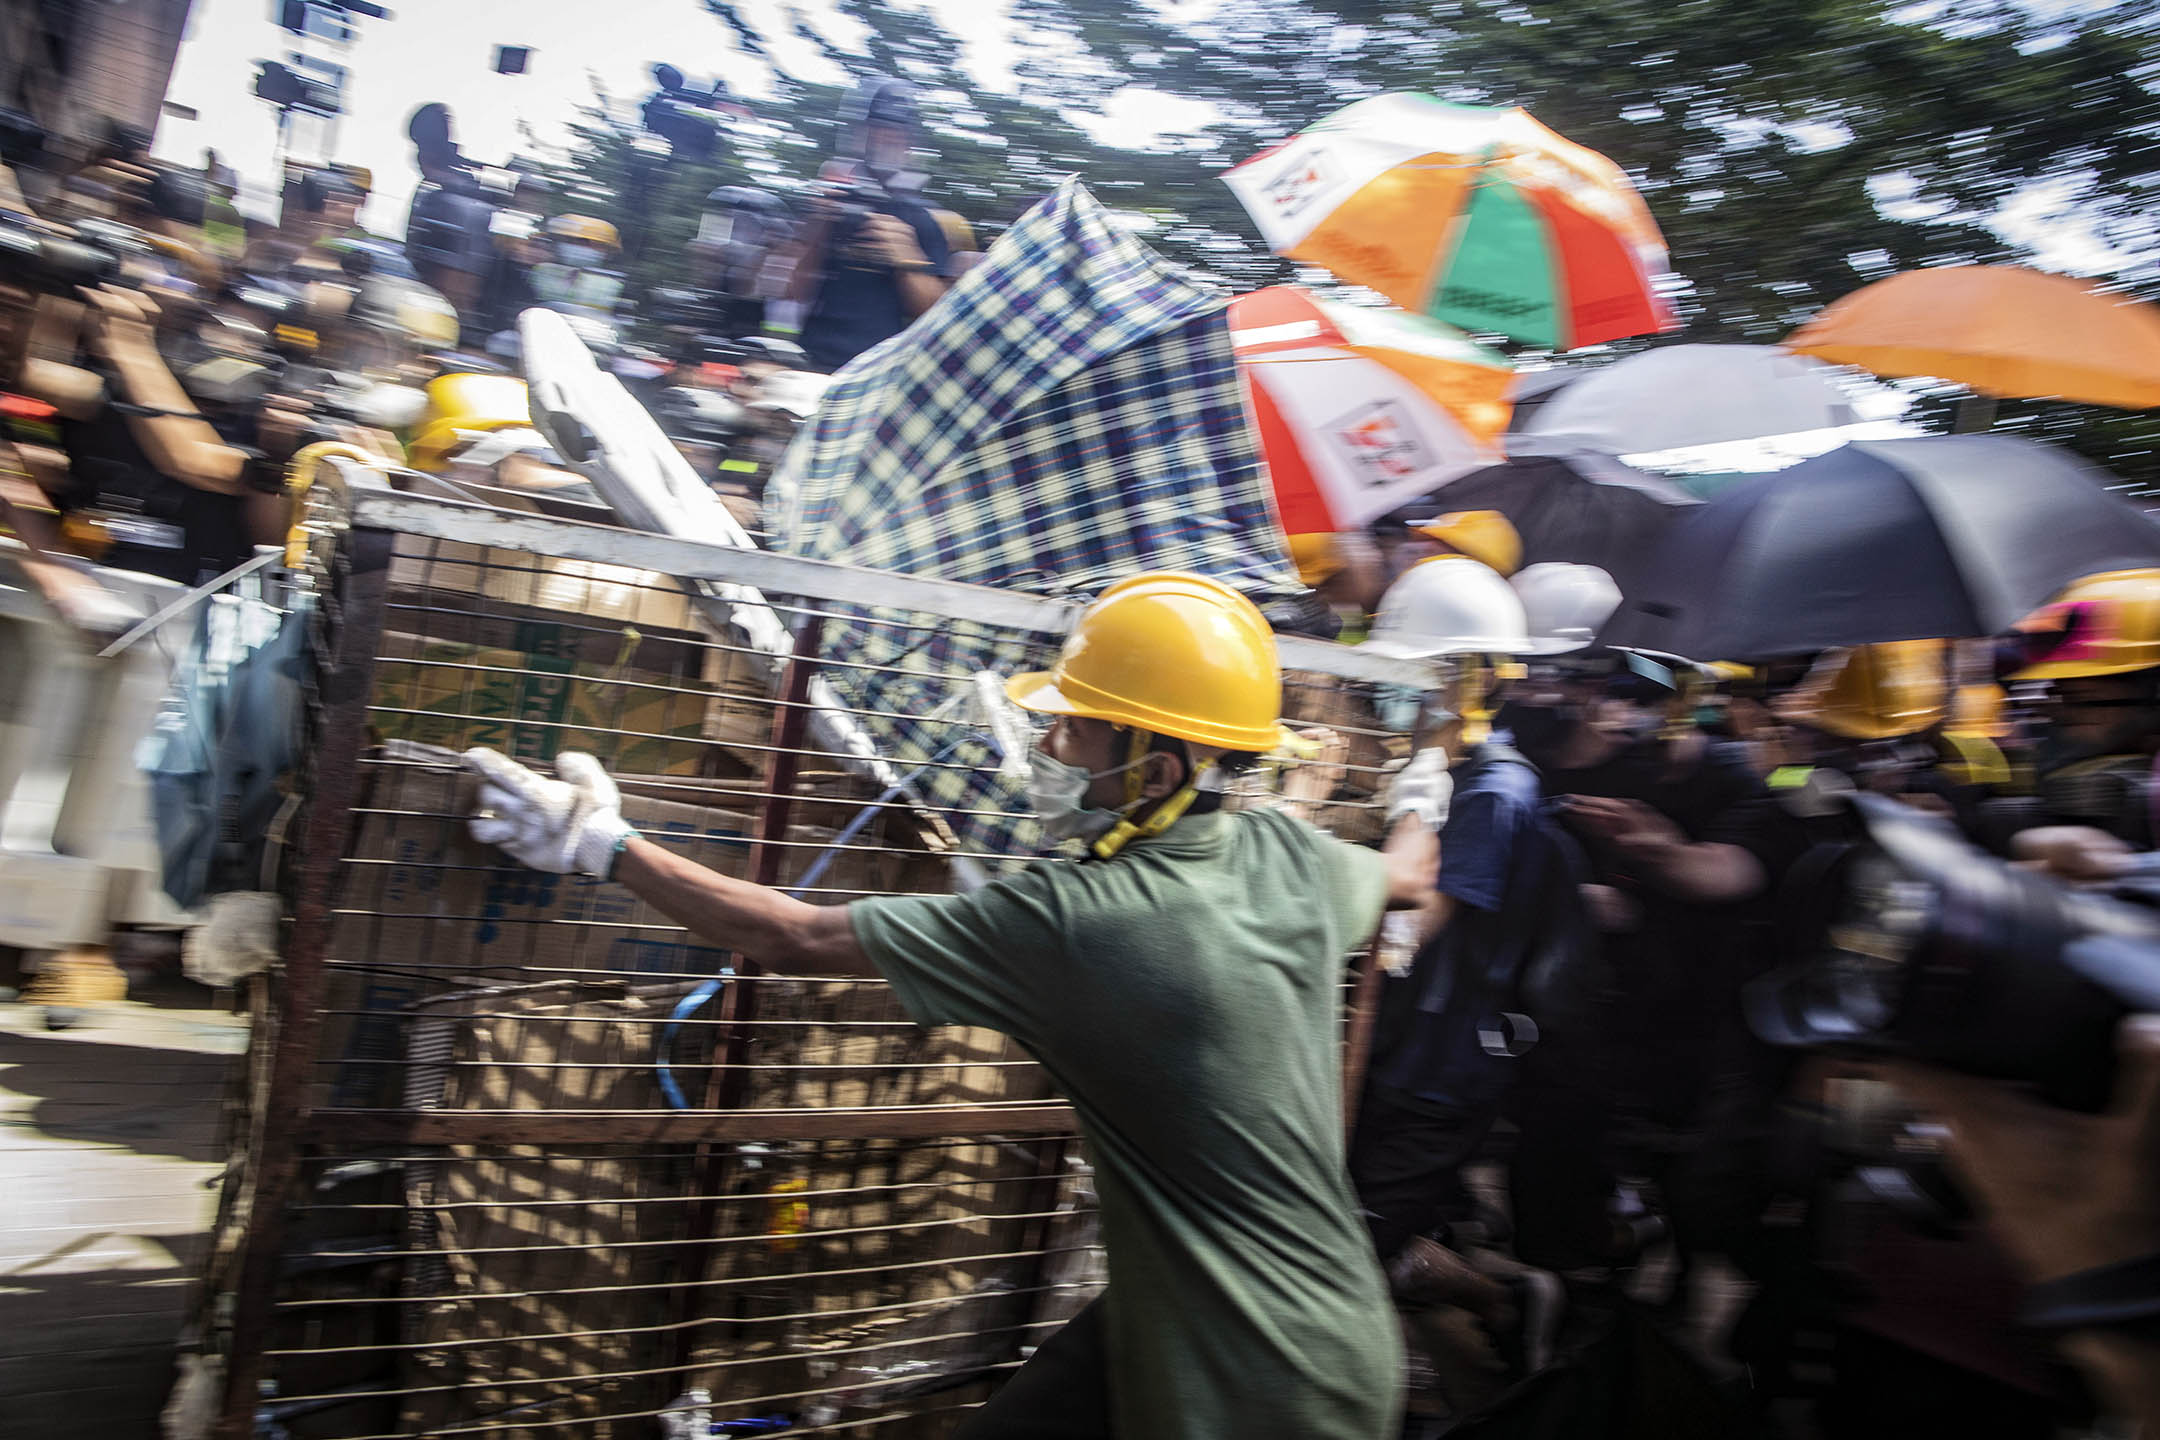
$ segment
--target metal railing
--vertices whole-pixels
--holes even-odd
[[[575,744],[615,772],[633,825],[707,866],[823,902],[923,890],[1032,857],[1032,824],[992,736],[959,705],[925,711],[922,696],[962,696],[985,654],[1007,667],[1048,662],[1080,604],[403,495],[341,461],[310,521],[315,667],[283,964],[251,997],[258,1017],[204,1311],[227,1370],[221,1435],[237,1440],[269,1417],[295,1434],[649,1436],[684,1391],[706,1389],[714,1421],[786,1417],[800,1431],[938,1434],[1101,1285],[1089,1173],[1074,1144],[1075,1118],[1031,1060],[994,1031],[916,1028],[882,981],[778,978],[669,922],[615,885],[527,872],[468,839],[457,749],[484,743],[541,763]],[[1308,641],[1284,640],[1289,715],[1334,734],[1315,765],[1244,781],[1231,803],[1291,805],[1341,835],[1378,838],[1376,790],[1402,740],[1373,723],[1364,684],[1431,685],[1426,668]]]

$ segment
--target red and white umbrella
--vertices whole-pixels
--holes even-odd
[[[1444,324],[1390,308],[1364,308],[1328,302],[1293,287],[1276,287],[1237,297],[1228,308],[1231,331],[1285,530],[1289,534],[1341,531],[1357,527],[1473,470],[1498,462],[1510,408],[1507,396],[1512,371],[1506,359]]]

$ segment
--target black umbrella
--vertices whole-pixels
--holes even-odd
[[[1523,563],[1566,561],[1601,566],[1626,588],[1628,574],[1655,545],[1678,513],[1701,502],[1671,480],[1629,467],[1609,455],[1577,449],[1547,437],[1508,436],[1509,461],[1463,475],[1434,491],[1421,508],[1423,516],[1459,510],[1492,509],[1505,514],[1523,539]]]
[[[2108,570],[2160,566],[2160,527],[2104,488],[2111,477],[2066,452],[2014,437],[1969,434],[1853,443],[1785,470],[1737,485],[1680,517],[1633,576],[1634,583],[1600,640],[1706,659],[1750,659],[1899,639],[1985,636],[2003,632],[2080,576]]]

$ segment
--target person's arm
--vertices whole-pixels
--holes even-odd
[[[807,306],[815,300],[828,250],[834,211],[829,202],[815,201],[810,212],[811,216],[797,245],[781,291],[781,298]]]
[[[1387,869],[1387,910],[1410,910],[1424,908],[1434,896],[1439,864],[1438,837],[1424,819],[1414,814],[1406,814],[1396,824],[1381,852]]]
[[[845,906],[814,906],[767,887],[735,879],[700,866],[640,836],[632,835],[618,854],[612,878],[703,939],[733,949],[771,973],[796,976],[869,976],[878,973],[856,938]]]
[[[1762,863],[1747,849],[1731,843],[1691,841],[1674,821],[1638,801],[1598,797],[1572,797],[1564,813],[1569,825],[1624,859],[1644,882],[1675,899],[1704,904],[1733,903],[1759,894],[1768,882]]]
[[[904,220],[882,212],[873,212],[863,220],[863,241],[878,248],[894,270],[894,278],[905,313],[911,318],[921,315],[941,298],[952,283],[940,273],[941,257],[931,255],[916,227]]]
[[[2125,1020],[2117,1036],[2119,1066],[2113,1103],[2105,1114],[2088,1115],[2045,1106],[2009,1085],[1913,1064],[1885,1066],[1885,1073],[1900,1089],[1948,1125],[1950,1158],[1974,1189],[1990,1227],[2028,1278],[2039,1283],[2160,1252],[2160,1016],[2142,1015]],[[2144,1333],[2098,1327],[2065,1335],[2062,1349],[2086,1371],[2112,1411],[2160,1434],[2160,1343]]]
[[[700,936],[735,951],[774,973],[807,976],[877,974],[855,934],[847,907],[816,907],[767,887],[730,878],[689,861],[638,835],[622,816],[619,789],[597,760],[584,752],[564,751],[555,758],[556,778],[548,778],[490,749],[477,748],[464,752],[463,763],[481,779],[470,832],[483,843],[495,845],[520,862],[556,874],[578,873],[617,881]]]

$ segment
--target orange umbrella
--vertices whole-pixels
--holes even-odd
[[[1957,382],[1982,395],[2000,398],[2057,398],[2125,408],[2160,407],[2160,308],[2099,290],[2091,282],[2014,266],[1968,265],[1912,270],[1864,287],[1832,304],[1784,342],[1789,349],[1889,377],[1931,377]]]

